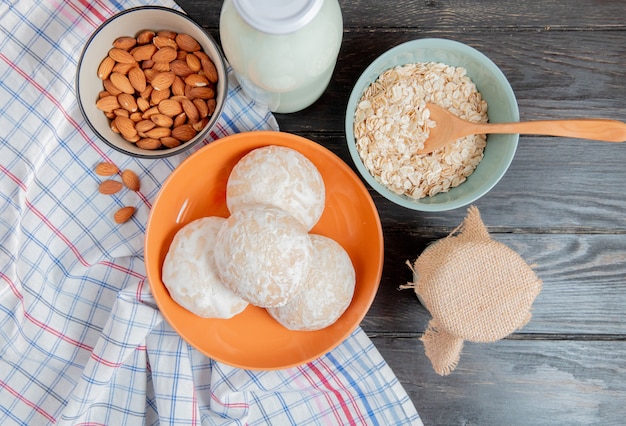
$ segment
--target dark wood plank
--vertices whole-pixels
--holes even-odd
[[[494,239],[501,242],[514,250],[532,266],[544,283],[541,292],[533,304],[532,319],[520,332],[525,334],[542,333],[557,335],[575,334],[586,335],[601,335],[626,334],[626,239],[623,235],[523,234],[493,234]],[[378,294],[362,325],[366,331],[374,333],[422,333],[431,317],[419,303],[412,290],[399,290],[400,286],[413,279],[411,269],[405,264],[406,260],[414,261],[431,240],[405,232],[390,232],[385,234],[386,249],[383,275]]]
[[[626,414],[626,383],[623,379],[626,366],[626,342],[574,341],[547,340],[541,341],[504,340],[490,344],[465,343],[458,367],[448,376],[442,377],[434,373],[429,361],[424,354],[423,345],[417,338],[395,339],[373,336],[372,340],[405,387],[426,425],[588,425],[592,424],[622,425]]]
[[[623,28],[624,3],[619,0],[596,2],[587,2],[582,13],[580,0],[554,0],[540,1],[536,0],[521,2],[514,0],[505,0],[496,2],[465,0],[426,0],[422,1],[402,0],[391,2],[358,0],[354,1],[340,0],[345,28],[418,28],[422,29],[441,28],[466,32],[475,29],[487,28],[494,30],[504,28],[514,28],[518,30],[542,28],[549,28],[553,30],[594,28],[601,29]],[[177,0],[178,4],[200,24],[210,28],[218,28],[219,16],[223,0]]]

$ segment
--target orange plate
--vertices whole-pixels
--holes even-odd
[[[164,183],[153,205],[148,222],[145,241],[145,259],[147,275],[153,294],[162,313],[171,326],[190,344],[207,356],[235,367],[258,370],[282,369],[302,364],[324,355],[342,342],[359,324],[368,310],[376,294],[382,273],[383,259],[383,234],[377,210],[368,192],[356,174],[340,159],[324,147],[302,137],[282,132],[260,131],[236,134],[211,143],[193,154],[174,170]],[[231,169],[249,150],[268,145],[278,145],[290,147],[300,152],[312,161],[322,174],[326,188],[326,205],[321,219],[311,231],[334,239],[349,253],[356,271],[356,287],[353,300],[347,310],[333,325],[318,331],[290,331],[271,318],[265,309],[250,305],[240,314],[230,319],[206,319],[196,316],[173,301],[161,279],[161,272],[164,259],[175,234],[184,225],[200,217],[229,215],[225,198],[226,183]]]

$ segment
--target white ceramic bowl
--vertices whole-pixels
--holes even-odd
[[[416,200],[393,192],[380,183],[372,176],[364,165],[357,151],[354,135],[354,115],[358,102],[366,88],[386,70],[401,65],[420,62],[439,62],[458,67],[464,67],[480,93],[487,102],[490,122],[508,122],[519,121],[519,112],[515,95],[507,79],[498,67],[486,56],[477,50],[460,42],[444,39],[421,39],[404,43],[385,52],[366,68],[356,83],[350,96],[346,112],[345,129],[349,151],[357,169],[368,184],[384,197],[399,205],[410,209],[429,212],[450,210],[466,206],[484,195],[493,188],[506,172],[515,154],[519,138],[518,134],[496,135],[489,135],[483,158],[474,172],[465,182],[447,192]]]
[[[104,22],[94,33],[87,42],[81,54],[78,64],[76,83],[77,96],[80,109],[89,126],[97,136],[108,145],[119,151],[132,156],[144,158],[160,158],[178,154],[190,148],[202,140],[218,120],[227,96],[227,76],[224,58],[216,42],[201,26],[181,12],[167,8],[155,6],[143,6],[123,11]],[[207,125],[192,139],[174,148],[153,150],[142,149],[127,141],[111,130],[109,120],[96,106],[99,92],[104,89],[102,82],[97,75],[97,69],[111,48],[114,40],[121,36],[136,36],[141,30],[169,30],[179,33],[185,33],[195,38],[214,63],[218,72],[218,81],[216,89],[216,98],[217,106]]]

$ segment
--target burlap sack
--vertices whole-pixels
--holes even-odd
[[[463,223],[447,237],[436,242],[426,248],[413,265],[414,282],[401,287],[414,289],[420,300],[433,316],[422,339],[427,356],[438,374],[446,375],[454,370],[459,360],[464,340],[475,342],[492,342],[503,338],[526,324],[530,319],[531,305],[541,289],[542,283],[531,268],[518,254],[502,243],[492,240],[480,217],[478,209],[473,206],[468,209],[468,214]]]

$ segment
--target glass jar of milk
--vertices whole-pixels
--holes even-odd
[[[328,85],[335,66],[343,35],[343,22],[340,7],[337,0],[225,0],[220,15],[220,36],[223,50],[244,92],[257,102],[268,106],[272,112],[285,113],[299,111],[314,103],[322,94]]]

